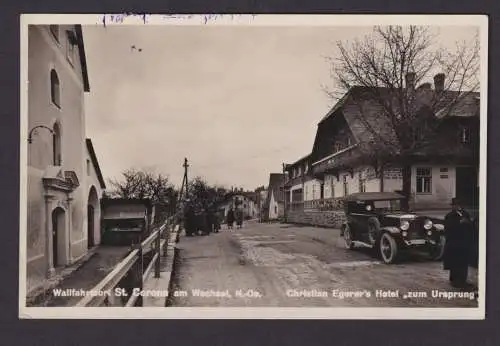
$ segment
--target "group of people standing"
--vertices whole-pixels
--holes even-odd
[[[187,236],[191,236],[200,233],[204,235],[207,235],[213,232],[219,232],[220,230],[221,218],[214,205],[202,206],[202,205],[193,203],[188,199],[186,202],[184,209],[184,226]]]
[[[226,220],[228,228],[228,229],[232,230],[234,227],[235,220],[236,222],[237,228],[242,228],[243,224],[243,211],[239,209],[238,208],[235,212],[231,207],[228,211]]]
[[[195,235],[200,233],[204,235],[207,235],[213,232],[219,232],[224,218],[223,212],[217,210],[213,204],[206,206],[199,204],[197,204],[188,199],[185,203],[183,217],[184,228],[187,236]],[[235,222],[237,228],[243,228],[243,210],[230,208],[228,211],[226,218],[227,225],[229,230],[233,230]]]

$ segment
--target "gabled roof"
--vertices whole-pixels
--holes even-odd
[[[96,155],[93,146],[92,142],[88,137],[86,140],[86,144],[91,160],[96,172],[100,185],[102,189],[105,189],[106,187],[102,174]]]
[[[82,29],[81,25],[75,25],[75,28],[78,44],[80,61],[84,86],[84,90],[85,92],[89,92],[90,90],[88,72],[87,67],[85,50],[84,45]]]
[[[439,96],[439,100],[436,104],[436,116],[439,113],[443,115],[449,111],[449,116],[475,116],[479,115],[479,106],[480,92],[463,92],[448,90]],[[353,97],[359,97],[364,94],[372,92],[375,90],[383,96],[388,98],[391,97],[392,93],[388,88],[381,87],[377,88],[373,88],[361,86],[352,86],[346,93],[319,122],[318,125],[330,118],[339,110],[346,106],[351,101]],[[433,90],[422,89],[422,92],[418,89],[414,92],[423,94],[426,93],[429,95],[433,94]]]
[[[310,153],[305,156],[304,156],[292,163],[285,166],[285,169],[287,169],[291,167],[295,166],[302,163],[306,161],[311,157],[311,153]]]
[[[397,139],[395,131],[388,117],[380,116],[384,110],[382,105],[371,95],[375,92],[388,99],[394,94],[387,88],[371,88],[359,86],[354,86],[343,96],[321,120],[318,124],[318,127],[313,148],[313,152],[316,150],[322,126],[327,120],[331,120],[338,116],[343,116],[356,141],[381,145],[379,149],[383,148],[386,144],[380,143],[380,138],[384,138],[385,142],[389,143],[397,144]],[[436,117],[441,119],[445,117],[471,117],[479,115],[479,93],[475,92],[469,92],[445,91],[440,97],[434,108],[439,110],[434,113]],[[422,105],[421,109],[427,108],[430,109],[428,103],[432,101],[435,94],[435,90],[418,88],[415,92]]]
[[[270,203],[271,195],[274,195],[275,200],[278,202],[283,202],[284,198],[283,191],[281,191],[281,189],[282,185],[283,187],[285,174],[281,173],[272,173],[271,172],[269,181],[268,192],[266,202],[267,207]]]

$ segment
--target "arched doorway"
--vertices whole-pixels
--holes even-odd
[[[89,192],[88,202],[87,209],[87,230],[88,248],[91,248],[96,245],[96,234],[99,234],[96,231],[99,227],[98,213],[99,209],[99,200],[96,189],[93,185]]]
[[[60,207],[56,207],[52,212],[52,248],[53,266],[56,267],[64,263],[64,252],[65,218],[65,211]]]
[[[89,204],[87,208],[88,222],[88,248],[92,248],[95,244],[94,235],[94,208],[93,206]]]

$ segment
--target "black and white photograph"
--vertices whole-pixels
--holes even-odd
[[[486,231],[486,173],[488,17],[476,15],[189,15],[117,14],[88,15],[22,14],[21,19],[21,101],[19,318],[94,318],[367,319],[485,319]]]

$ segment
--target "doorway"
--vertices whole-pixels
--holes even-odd
[[[464,203],[470,206],[477,205],[478,201],[478,173],[476,167],[456,167],[456,197]]]
[[[65,224],[65,214],[64,209],[59,207],[54,209],[52,213],[52,252],[53,266],[55,267],[60,266],[63,255],[61,249],[64,249],[64,244],[62,244],[64,240]]]
[[[94,208],[92,205],[88,205],[87,216],[88,214],[88,223],[87,221],[88,227],[88,247],[89,249],[93,247],[95,245],[94,240]]]

